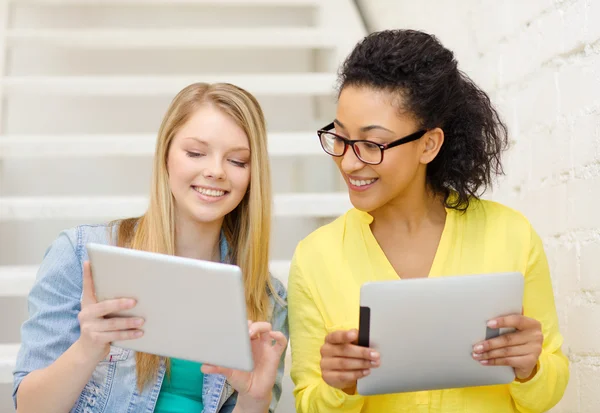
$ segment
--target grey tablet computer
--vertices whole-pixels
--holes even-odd
[[[87,247],[98,301],[121,297],[137,299],[137,305],[131,310],[119,313],[118,316],[137,316],[145,318],[144,335],[138,339],[113,342],[116,346],[163,356],[172,357],[248,371],[253,370],[253,364],[247,320],[242,272],[237,266],[90,243]]]
[[[370,375],[358,380],[357,390],[360,395],[370,395],[511,383],[515,377],[513,368],[506,366],[483,366],[472,358],[472,346],[478,342],[510,331],[501,329],[489,329],[486,324],[492,318],[513,314],[521,314],[524,284],[522,273],[496,273],[489,274],[413,279],[365,283],[361,288],[360,301],[359,345],[376,349],[381,355],[381,367],[372,369]]]

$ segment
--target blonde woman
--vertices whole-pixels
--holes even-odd
[[[287,343],[287,312],[284,287],[268,273],[271,191],[264,116],[256,99],[246,91],[229,84],[199,84],[189,85],[174,98],[162,122],[157,141],[149,208],[143,216],[101,225],[84,225],[62,232],[46,253],[29,297],[30,318],[22,326],[22,343],[14,376],[14,399],[19,413],[34,412],[147,412],[166,413],[183,412],[228,413],[273,412],[280,396],[284,353]],[[134,307],[136,302],[126,299],[96,302],[85,245],[89,242],[109,243],[130,248],[198,259],[232,263],[240,266],[244,275],[248,315],[254,322],[249,326],[256,369],[249,373],[135,352],[109,345],[115,340],[142,336],[144,320],[132,318],[103,318],[108,314]],[[215,309],[215,316],[227,309]]]

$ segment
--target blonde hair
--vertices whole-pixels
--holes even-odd
[[[158,135],[154,163],[149,208],[143,216],[124,220],[119,223],[117,245],[134,249],[173,255],[175,251],[174,201],[168,181],[167,158],[171,142],[178,131],[202,105],[212,105],[233,119],[246,133],[250,146],[250,182],[248,191],[239,205],[225,217],[222,229],[229,248],[228,261],[241,267],[244,279],[248,317],[252,320],[268,320],[270,313],[269,291],[274,293],[270,279],[268,265],[272,198],[265,122],[263,113],[257,100],[248,92],[231,84],[222,83],[214,84],[197,83],[186,87],[173,99],[162,122]],[[160,367],[161,360],[159,356],[142,353],[136,353],[137,383],[140,390],[155,378]]]

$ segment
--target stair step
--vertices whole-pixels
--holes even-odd
[[[36,266],[0,266],[0,297],[5,297],[26,296],[33,285],[38,267]]]
[[[13,383],[13,377],[12,373],[15,366],[16,360],[17,355],[21,344],[0,344],[0,384]]]
[[[51,5],[82,6],[104,6],[125,5],[129,6],[168,5],[196,5],[216,7],[217,6],[229,7],[248,6],[255,6],[259,7],[266,6],[289,7],[310,6],[317,6],[324,0],[6,0],[10,3],[21,5]]]
[[[0,222],[15,221],[49,220],[70,219],[77,220],[84,219],[109,220],[126,217],[140,216],[146,210],[148,203],[148,198],[143,196],[120,196],[96,197],[74,196],[58,196],[56,197],[2,197],[0,203]],[[281,217],[335,217],[341,215],[352,207],[347,194],[348,193],[311,193],[279,194],[274,196],[274,215]]]
[[[196,82],[216,83],[221,82],[231,83],[243,88],[256,95],[263,96],[286,96],[295,95],[302,96],[329,95],[333,94],[336,78],[335,73],[281,73],[277,74],[231,74],[227,75],[215,74],[184,76],[7,76],[0,79],[0,86],[6,95],[23,94],[36,95],[93,96],[173,96],[186,86]]]
[[[12,29],[7,32],[7,46],[35,45],[77,49],[157,49],[161,48],[174,49],[214,49],[233,48],[237,49],[258,48],[292,48],[315,49],[333,48],[336,44],[336,38],[330,31],[312,27],[298,28],[275,27],[269,28],[222,29],[218,28],[204,29],[118,29],[114,28],[106,29]]]
[[[39,158],[58,157],[62,158],[79,156],[86,157],[127,156],[150,156],[154,154],[156,139],[156,135],[75,135],[71,136],[59,135],[16,135],[12,136],[0,136],[0,158]],[[268,133],[268,148],[270,156],[289,156],[320,155],[324,154],[314,131],[312,132],[286,133]]]
[[[13,297],[26,296],[32,288],[38,270],[38,266],[0,266],[0,297]],[[289,272],[290,261],[286,260],[272,260],[269,265],[272,275],[278,279],[286,286]]]

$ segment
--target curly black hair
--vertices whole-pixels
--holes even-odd
[[[492,183],[493,175],[503,174],[501,155],[508,145],[507,129],[486,93],[475,84],[469,77],[459,70],[453,52],[444,47],[435,36],[415,30],[386,30],[370,34],[357,44],[339,71],[339,93],[347,86],[368,87],[389,92],[396,96],[402,110],[407,110],[416,117],[423,129],[441,128],[444,132],[445,140],[437,156],[427,167],[427,182],[433,192],[443,196],[446,207],[466,211],[471,197],[478,198]]]

